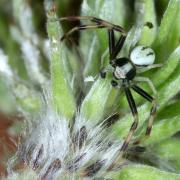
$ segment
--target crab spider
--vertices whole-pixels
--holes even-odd
[[[138,46],[134,48],[131,52],[129,57],[117,57],[121,50],[124,44],[127,34],[125,30],[119,25],[115,25],[111,23],[98,18],[89,16],[72,16],[70,17],[65,17],[58,19],[54,19],[55,21],[58,20],[62,21],[66,20],[70,21],[83,20],[90,20],[93,24],[84,25],[80,25],[73,28],[62,36],[61,41],[62,41],[75,31],[79,31],[83,30],[101,28],[107,29],[108,33],[109,49],[109,65],[104,69],[100,73],[102,78],[106,78],[106,73],[108,72],[113,74],[113,79],[111,83],[113,87],[122,88],[124,89],[126,97],[132,113],[134,121],[132,124],[123,144],[120,149],[119,152],[114,161],[113,164],[118,164],[118,162],[122,158],[123,154],[126,150],[131,139],[138,125],[138,114],[137,107],[131,92],[131,89],[148,101],[153,104],[151,109],[147,127],[146,132],[146,136],[150,135],[154,119],[156,114],[156,110],[157,106],[156,99],[157,92],[152,82],[149,78],[138,76],[136,75],[157,67],[161,67],[161,64],[153,64],[155,59],[155,54],[153,50],[149,47],[145,46]],[[138,82],[144,82],[148,84],[154,95],[152,96],[135,84]],[[115,31],[120,33],[121,35],[117,41],[115,41]],[[151,22],[144,24],[150,28],[154,27]],[[112,168],[113,166],[109,167]]]

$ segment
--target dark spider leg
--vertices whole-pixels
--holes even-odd
[[[115,43],[114,30],[112,29],[108,29],[108,35],[109,49],[109,53],[110,63],[110,65],[112,60],[113,60],[112,56],[115,45]],[[106,73],[103,68],[100,72],[100,74],[101,78],[105,78],[106,77]]]
[[[68,38],[68,36],[76,31],[85,30],[90,29],[103,28],[107,28],[105,26],[101,24],[96,24],[98,25],[94,24],[89,24],[91,25],[80,25],[75,27],[71,29],[61,37],[60,41],[62,41],[66,38]]]
[[[75,31],[87,29],[98,28],[103,28],[110,29],[120,32],[124,35],[126,35],[127,34],[123,28],[121,26],[115,25],[111,23],[101,19],[89,16],[70,16],[70,17],[54,18],[49,20],[53,22],[54,21],[65,21],[63,20],[69,21],[86,20],[88,20],[97,24],[89,25],[81,25],[71,29],[68,33],[69,34],[65,34],[61,39],[62,40],[70,34],[74,32]],[[91,27],[88,27],[89,26]],[[95,27],[92,27],[93,26]]]
[[[132,113],[134,120],[133,124],[132,124],[129,132],[120,150],[122,152],[124,152],[127,148],[130,141],[138,125],[138,114],[136,105],[130,90],[128,87],[125,87],[125,91],[126,97]]]
[[[125,35],[126,35],[126,32],[125,31],[121,26],[113,24],[109,22],[95,17],[89,16],[68,16],[70,17],[54,18],[49,20],[52,21],[65,21],[63,20],[70,21],[86,20],[88,20],[97,24],[102,25],[109,29],[112,29],[116,31],[120,32]]]
[[[108,29],[108,36],[109,40],[108,38],[109,42],[109,49],[110,61],[114,58],[112,58],[114,47],[115,47],[115,43],[114,32],[112,29]]]
[[[132,95],[130,90],[129,87],[125,87],[125,91],[126,97],[132,113],[134,120],[133,124],[132,124],[128,134],[126,137],[126,138],[122,146],[121,147],[119,152],[116,158],[109,168],[107,169],[110,170],[111,170],[116,166],[122,161],[122,158],[129,144],[130,140],[131,140],[134,133],[138,125],[138,114],[135,102]]]
[[[112,29],[108,29],[108,34],[109,46],[110,62],[109,62],[113,67],[115,63],[115,59],[118,54],[121,50],[124,44],[126,37],[125,35],[121,35],[117,43],[115,44],[114,30]],[[102,71],[104,70],[101,70],[100,74],[102,78],[105,78],[106,74],[107,73]],[[115,85],[112,86],[115,86],[118,84],[116,82]]]
[[[116,44],[112,54],[112,59],[115,59],[118,54],[121,50],[124,44],[126,37],[127,36],[121,35],[117,43]]]
[[[149,136],[150,135],[153,123],[156,113],[157,104],[155,98],[154,98],[151,96],[149,94],[139,87],[135,85],[134,86],[133,84],[132,89],[147,100],[152,103],[152,107],[150,112],[150,116],[149,118],[147,127],[146,132],[146,136]]]

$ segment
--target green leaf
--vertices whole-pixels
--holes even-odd
[[[109,79],[110,78],[103,79],[99,78],[93,85],[90,90],[89,92],[86,96],[81,106],[81,114],[88,120],[96,121],[97,122],[102,118],[108,97],[109,94],[111,90],[111,85]]]
[[[72,118],[73,115],[76,109],[75,101],[74,99],[72,90],[68,81],[68,77],[67,74],[69,74],[68,69],[67,71],[66,56],[66,50],[63,43],[62,42],[61,44],[59,40],[62,35],[62,30],[60,30],[60,25],[58,21],[52,21],[52,19],[56,19],[56,15],[55,12],[52,11],[48,12],[48,18],[47,27],[48,35],[50,40],[51,48],[50,46],[51,56],[51,64],[50,68],[51,70],[51,80],[52,88],[53,104],[56,111],[67,118]]]
[[[153,82],[153,83],[156,87],[162,84],[162,83],[166,83],[166,81],[168,78],[175,70],[180,64],[180,46],[178,46],[168,58],[166,62],[165,63],[164,65],[163,63],[163,67],[159,69],[156,73],[153,73],[151,78]]]
[[[158,116],[157,118],[159,119],[172,118],[170,117],[179,115],[179,113],[180,101],[178,100],[174,102],[170,102],[170,104],[169,104],[163,109],[161,110],[163,111],[158,112]]]
[[[154,123],[152,131],[150,137],[146,139],[145,140],[142,144],[147,145],[156,143],[166,139],[170,137],[176,133],[180,130],[180,116],[176,116],[174,117],[170,117],[172,118],[162,120],[157,122],[158,123]]]
[[[136,17],[136,24],[144,26],[142,32],[141,37],[139,43],[140,44],[150,46],[153,42],[155,40],[157,29],[156,14],[155,9],[154,0],[137,0],[136,2],[135,0]],[[151,28],[144,24],[151,23],[152,23],[153,27]]]
[[[155,153],[162,158],[172,160],[179,160],[180,162],[180,142],[178,138],[169,138],[171,139],[167,139],[161,142],[154,145],[153,148],[154,153]]]
[[[170,0],[167,8],[164,15],[160,25],[159,30],[157,35],[156,40],[153,45],[156,55],[158,62],[160,62],[165,61],[168,56],[172,51],[179,43],[180,29],[180,25],[179,21],[180,13],[179,8],[180,10],[180,1],[178,0]]]
[[[180,179],[180,175],[173,173],[171,173],[154,168],[149,166],[139,165],[129,165],[125,167],[119,172],[117,172],[114,176],[113,174],[111,178],[122,180],[153,180],[161,180],[159,179],[168,180],[178,180]]]

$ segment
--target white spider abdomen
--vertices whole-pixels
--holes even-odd
[[[136,65],[149,65],[153,64],[155,59],[155,55],[154,51],[150,48],[146,46],[137,46],[137,47],[133,49],[130,55],[130,58],[132,62]]]

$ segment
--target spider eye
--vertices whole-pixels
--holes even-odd
[[[155,59],[155,55],[154,51],[150,48],[146,46],[137,46],[137,47],[133,49],[130,55],[130,58],[132,62],[136,65],[149,65],[153,64]]]

